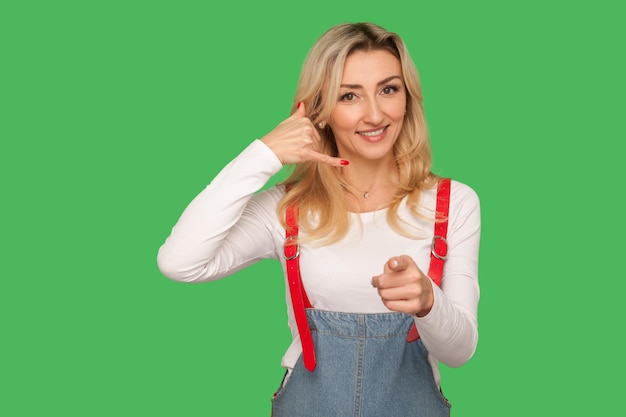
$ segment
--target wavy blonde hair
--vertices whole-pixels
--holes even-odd
[[[409,223],[399,218],[397,211],[403,199],[407,196],[407,205],[415,215],[422,217],[418,210],[420,190],[434,187],[438,179],[431,171],[432,159],[423,107],[423,98],[418,73],[401,38],[396,34],[371,23],[349,23],[335,26],[324,33],[311,48],[304,63],[296,91],[292,112],[296,110],[297,102],[304,102],[308,116],[316,127],[319,121],[329,119],[336,105],[346,58],[356,51],[386,50],[399,59],[406,88],[407,104],[405,119],[393,150],[399,174],[396,192],[387,210],[387,219],[390,225],[402,235],[419,238],[407,230]],[[301,241],[326,244],[338,241],[347,233],[350,221],[349,209],[345,192],[355,194],[340,174],[338,169],[325,164],[310,162],[297,163],[291,175],[283,184],[287,185],[287,192],[278,204],[277,213],[286,228],[284,214],[287,206],[297,203],[299,210],[298,226],[305,234]],[[338,150],[331,128],[318,128],[321,139],[321,152],[333,156],[338,156]]]

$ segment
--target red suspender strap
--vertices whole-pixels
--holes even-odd
[[[431,258],[428,276],[434,281],[437,286],[441,285],[444,263],[447,258],[448,247],[447,240],[448,221],[450,196],[450,178],[445,179],[441,179],[438,186],[436,210],[436,221],[434,227],[434,235],[431,247]]]
[[[444,263],[447,257],[448,248],[447,239],[448,220],[450,195],[450,178],[444,178],[439,181],[437,193],[436,212],[436,221],[434,227],[434,234],[431,246],[431,257],[428,275],[437,286],[441,285]],[[420,338],[415,323],[411,328],[407,337],[407,342],[413,342]]]
[[[304,366],[310,371],[314,370],[316,366],[315,352],[312,338],[305,311],[305,308],[310,308],[312,307],[303,288],[300,272],[299,261],[299,245],[297,241],[298,235],[298,208],[294,205],[289,205],[286,210],[286,222],[287,226],[284,253],[286,261],[287,276],[292,306],[302,346]]]

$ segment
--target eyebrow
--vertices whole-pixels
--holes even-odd
[[[397,79],[401,79],[401,77],[397,75],[395,75],[384,79],[377,83],[377,87],[385,84],[397,78]],[[363,86],[358,84],[341,84],[340,87],[343,88],[356,89],[363,88]]]

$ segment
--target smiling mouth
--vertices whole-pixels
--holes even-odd
[[[386,126],[379,129],[372,131],[363,131],[357,132],[361,135],[369,137],[375,137],[380,135],[386,130],[387,126]]]

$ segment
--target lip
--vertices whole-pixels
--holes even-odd
[[[378,142],[384,139],[388,130],[389,125],[378,127],[379,128],[358,131],[356,132],[360,137],[369,142],[373,143]]]

